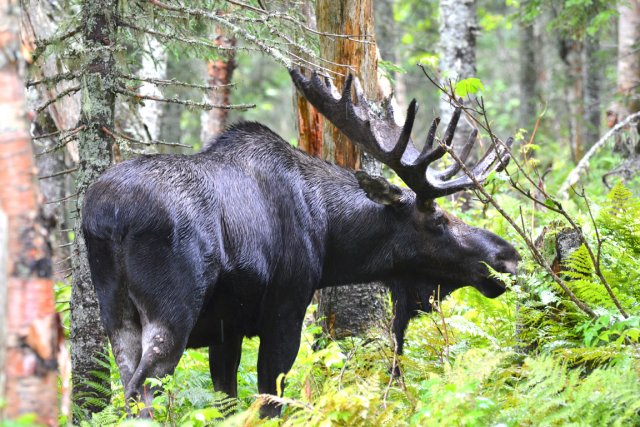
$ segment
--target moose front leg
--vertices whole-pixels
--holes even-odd
[[[220,391],[226,393],[229,397],[237,398],[237,374],[241,356],[243,336],[239,334],[230,334],[224,338],[223,342],[219,344],[212,344],[209,348],[209,356],[210,372],[215,391]]]
[[[264,328],[260,338],[260,343],[258,359],[258,389],[261,394],[277,395],[278,387],[277,383],[280,374],[285,374],[289,372],[298,353],[304,312],[294,317],[288,312],[286,316],[281,313],[275,317],[269,326]],[[280,415],[280,405],[275,403],[265,403],[260,410],[261,417],[276,417]],[[285,385],[283,379],[279,388],[282,393]]]

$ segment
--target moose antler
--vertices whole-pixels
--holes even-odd
[[[474,181],[467,174],[451,180],[461,169],[461,165],[456,162],[442,171],[433,170],[428,166],[445,155],[451,145],[461,113],[461,108],[456,108],[448,125],[441,143],[434,147],[435,136],[440,119],[436,118],[429,129],[426,142],[421,152],[416,149],[411,139],[411,133],[418,107],[414,98],[409,105],[404,126],[396,125],[389,101],[382,117],[373,111],[363,94],[357,79],[354,84],[358,105],[353,105],[351,89],[354,78],[349,73],[340,96],[333,84],[326,78],[323,82],[315,72],[310,80],[294,69],[289,69],[290,74],[295,85],[312,105],[352,141],[360,146],[375,158],[390,167],[416,194],[419,199],[424,201],[452,194],[475,186]],[[504,148],[490,149],[471,170],[476,182],[482,183],[493,169],[504,169],[510,158],[509,149],[513,141],[510,137]],[[462,162],[466,162],[477,136],[477,130],[474,129],[458,157]]]

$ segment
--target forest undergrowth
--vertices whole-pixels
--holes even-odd
[[[113,392],[110,405],[82,425],[289,426],[640,426],[640,199],[637,195],[639,180],[616,184],[609,192],[598,178],[616,161],[613,154],[602,154],[594,161],[582,188],[574,190],[566,201],[548,200],[541,203],[509,189],[541,162],[530,155],[521,156],[521,165],[492,176],[484,189],[511,219],[518,223],[538,252],[536,256],[501,213],[479,202],[487,197],[479,193],[473,209],[462,210],[459,200],[444,200],[440,203],[467,222],[491,230],[515,243],[523,257],[518,278],[506,278],[510,291],[496,299],[488,299],[472,288],[462,288],[442,301],[434,298],[434,310],[410,322],[404,356],[394,356],[391,330],[392,310],[368,336],[334,341],[323,334],[311,305],[297,360],[286,378],[286,389],[280,397],[258,396],[256,367],[259,339],[245,339],[238,381],[239,399],[230,399],[212,390],[206,350],[187,350],[173,376],[151,382],[162,383],[166,391],[155,399],[153,421],[127,420],[123,393],[113,357],[109,356]],[[573,221],[585,239],[565,260],[558,262],[555,245],[556,237],[571,228]],[[281,419],[260,419],[257,412],[263,399],[276,400],[284,405]],[[545,176],[544,193],[553,194],[569,171],[558,165]],[[587,311],[578,305],[539,262],[546,262]],[[518,150],[533,152],[539,148],[523,142]],[[403,375],[397,379],[390,376],[396,362]],[[544,206],[560,203],[563,215]],[[96,381],[95,393],[105,392]],[[61,290],[59,300],[67,299]]]

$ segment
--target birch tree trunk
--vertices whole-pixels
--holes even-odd
[[[380,98],[378,87],[377,64],[377,55],[374,32],[373,2],[369,0],[318,0],[316,4],[317,25],[319,31],[335,34],[347,34],[355,36],[350,39],[322,37],[320,47],[321,57],[335,63],[350,65],[352,73],[361,80],[365,95],[369,100],[376,101]],[[386,290],[381,284],[359,284],[343,287],[330,288],[320,291],[318,313],[325,318],[324,327],[325,331],[334,337],[339,338],[352,335],[361,334],[385,318],[385,302]],[[322,150],[322,157],[344,167],[355,169],[361,167],[372,175],[380,175],[380,164],[366,155],[361,155],[359,149],[327,121],[324,121],[324,132]],[[337,76],[335,84],[339,89],[343,86],[347,71],[342,67],[333,66],[334,70],[344,75]],[[366,43],[354,41],[356,36],[367,35]]]
[[[141,67],[139,74],[140,78],[153,79],[166,79],[168,54],[164,45],[153,36],[145,34],[144,45],[147,50],[142,56]],[[146,131],[144,138],[150,141],[155,141],[159,139],[163,111],[162,104],[158,102],[148,101],[139,107],[139,112]],[[144,81],[138,92],[144,96],[151,96],[161,98],[162,94],[155,84]]]
[[[618,33],[617,92],[620,100],[610,105],[607,111],[607,125],[612,128],[630,114],[640,111],[640,47],[640,0],[631,0],[618,3],[619,16]],[[633,129],[629,129],[630,135],[624,136],[616,133],[614,151],[619,152],[626,158],[621,164],[604,176],[610,179],[615,176],[621,176],[625,181],[634,177],[640,168],[640,144],[638,137],[640,133],[640,123]],[[605,184],[608,180],[603,177]]]
[[[113,54],[116,41],[116,24],[117,0],[85,0],[82,5],[82,10],[84,26],[82,32],[87,56],[86,73],[82,80],[83,101],[81,108],[81,122],[85,127],[79,138],[79,152],[80,162],[76,182],[78,194],[77,216],[73,262],[73,286],[70,306],[71,310],[71,322],[70,335],[72,348],[73,401],[90,412],[96,412],[102,409],[100,405],[86,399],[90,396],[96,397],[95,391],[88,385],[88,381],[101,382],[92,371],[103,372],[108,377],[109,371],[95,361],[103,358],[107,348],[107,339],[100,320],[98,303],[91,280],[84,238],[80,229],[82,204],[87,187],[112,164],[112,141],[102,128],[113,129],[115,94],[112,87],[116,80],[114,75],[115,65]],[[96,396],[107,404],[109,396]],[[110,384],[105,382],[104,386],[109,390]],[[74,419],[74,423],[79,423],[80,419]]]
[[[440,73],[445,80],[449,79],[453,81],[465,79],[476,75],[476,35],[479,29],[476,18],[476,5],[475,0],[441,0],[440,5]],[[471,126],[463,116],[457,127],[453,143],[454,150],[459,151],[467,140],[472,130]],[[443,123],[448,123],[454,110],[446,100],[440,100],[440,113]],[[473,151],[470,156],[471,161],[478,157]]]
[[[57,357],[59,321],[55,308],[52,275],[51,249],[39,204],[34,171],[33,155],[25,117],[24,84],[19,75],[19,68],[22,57],[19,39],[20,12],[17,3],[7,0],[0,0],[0,108],[2,120],[0,127],[0,209],[6,213],[8,224],[8,258],[6,288],[6,322],[6,341],[2,341],[6,348],[4,395],[8,403],[2,415],[10,419],[31,413],[35,414],[37,423],[53,426],[57,424]]]
[[[618,74],[617,91],[624,98],[623,105],[626,113],[632,113],[640,111],[640,49],[637,47],[640,42],[640,0],[620,1],[618,8],[619,12],[618,39],[618,59],[617,70]],[[623,116],[618,118],[622,120]]]

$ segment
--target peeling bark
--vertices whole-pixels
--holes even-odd
[[[323,150],[324,126],[324,118],[293,86],[294,106],[297,118],[298,144],[298,148],[316,157],[322,157]],[[313,6],[310,1],[304,1],[302,11],[310,28],[317,29],[316,17],[313,10]],[[305,52],[295,52],[298,56],[305,57]]]
[[[7,285],[8,277],[7,272],[8,250],[8,227],[6,215],[0,207],[0,343],[7,343],[7,330],[6,326],[8,317],[7,312],[8,307],[7,300]],[[5,394],[5,384],[6,380],[5,371],[6,345],[0,345],[0,401],[6,401]],[[3,413],[0,407],[0,420],[3,420]]]
[[[298,148],[316,157],[322,157],[323,149],[323,125],[324,119],[310,103],[300,94],[295,93],[295,100],[297,109],[298,141]]]
[[[35,180],[33,157],[25,116],[24,85],[18,71],[22,56],[19,40],[19,9],[15,2],[0,0],[0,88],[0,114],[3,119],[0,134],[0,209],[6,214],[8,229],[8,257],[6,289],[6,301],[11,301],[6,306],[6,340],[2,342],[6,347],[4,396],[9,403],[1,416],[12,419],[28,413],[36,414],[36,422],[47,425],[57,425],[57,352],[59,341],[59,322],[54,303],[51,256],[51,248],[39,203],[39,197]]]
[[[319,0],[316,4],[317,30],[334,34],[369,35],[365,42],[358,42],[353,39],[322,37],[320,45],[321,56],[332,62],[349,65],[352,73],[361,80],[365,95],[369,100],[376,101],[380,99],[377,70],[377,52],[374,33],[373,1],[369,0]],[[319,294],[319,314],[325,318],[324,330],[332,336],[338,338],[360,334],[377,325],[385,318],[385,302],[386,290],[382,285],[373,283],[323,289]],[[361,167],[371,174],[380,175],[380,164],[367,156],[360,154],[360,150],[327,121],[324,121],[324,130],[322,153],[323,158],[345,167],[355,169]],[[343,86],[347,70],[341,67],[331,66],[335,71],[344,74],[337,77],[335,84],[339,89]]]
[[[216,60],[210,61],[207,65],[208,84],[214,86],[222,86],[209,92],[209,103],[216,105],[230,105],[230,93],[231,89],[229,85],[232,80],[233,73],[236,67],[235,56],[235,51],[230,50],[221,58]],[[202,135],[203,149],[208,147],[208,143],[226,128],[229,110],[216,108],[203,112]],[[236,45],[236,40],[234,36],[228,37],[221,28],[216,28],[216,32],[215,45],[225,48],[234,48]]]

